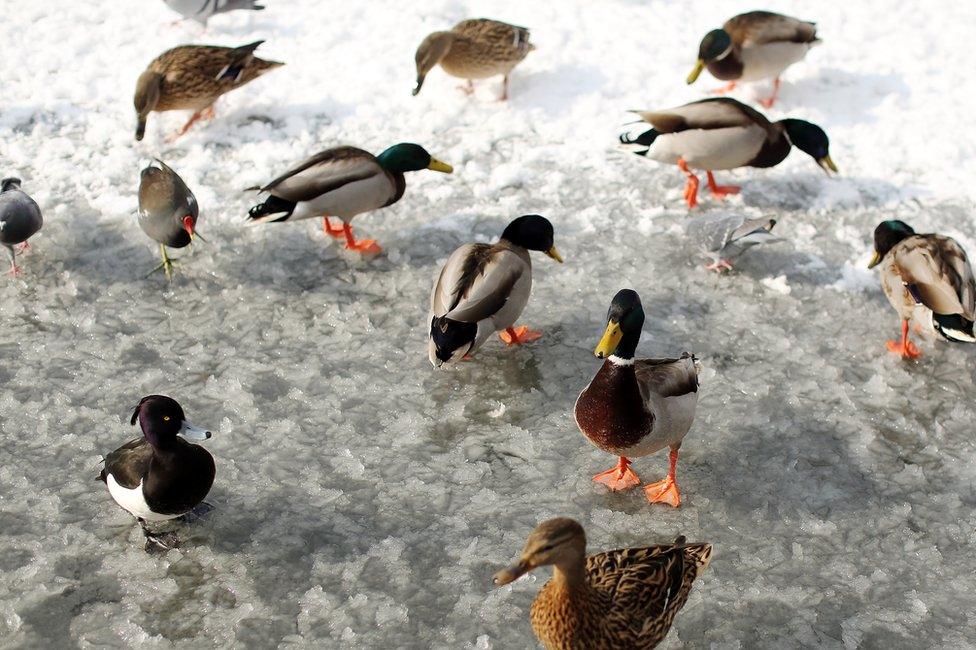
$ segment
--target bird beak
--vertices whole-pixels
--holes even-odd
[[[453,167],[450,165],[441,161],[432,158],[427,168],[427,169],[443,173],[449,174],[453,172]]]
[[[618,345],[622,337],[622,331],[619,324],[612,321],[609,321],[605,332],[594,352],[595,356],[602,359],[611,355],[615,352]]]
[[[512,565],[495,573],[493,577],[493,581],[496,586],[502,586],[511,583],[529,571],[533,568],[529,561],[522,557],[519,561]]]
[[[564,260],[558,251],[554,244],[547,252],[546,254],[557,262],[562,263],[564,262]]]
[[[204,429],[184,420],[181,428],[178,433],[188,439],[193,440],[201,441],[209,439],[212,437],[211,431]]]
[[[139,141],[143,140],[145,132],[146,126],[146,120],[142,119],[138,119],[135,135],[135,140]]]
[[[424,76],[417,76],[417,84],[412,91],[412,96],[416,96],[420,91],[424,82],[425,78]]]
[[[194,221],[191,215],[184,216],[182,221],[183,227],[189,235],[192,241],[194,239],[195,235]]]
[[[705,62],[703,60],[699,59],[696,63],[694,68],[687,78],[687,84],[693,84],[697,79],[699,77],[705,66]]]
[[[817,164],[829,175],[830,172],[839,173],[839,170],[831,159],[829,155],[817,160]]]
[[[871,260],[868,265],[868,269],[874,268],[878,264],[879,264],[882,258],[877,251],[875,251]]]

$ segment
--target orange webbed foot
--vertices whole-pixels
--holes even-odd
[[[648,501],[652,503],[665,503],[677,508],[680,504],[680,494],[675,480],[669,476],[659,481],[646,485],[644,488],[645,495]]]
[[[327,235],[334,238],[344,238],[344,231],[342,227],[332,227],[329,217],[323,217],[323,232]]]
[[[510,327],[499,333],[499,338],[507,345],[519,345],[537,340],[542,337],[542,332],[530,329],[526,326],[520,326],[516,328]]]
[[[915,359],[920,357],[921,353],[917,346],[913,342],[909,341],[901,342],[893,340],[888,340],[886,343],[886,347],[890,352],[900,354],[903,359]]]
[[[640,485],[640,480],[634,471],[630,469],[630,462],[622,457],[617,466],[594,476],[593,481],[603,484],[608,487],[611,491],[623,491],[634,487]]]
[[[376,255],[382,252],[382,248],[372,239],[365,239],[363,240],[359,240],[353,243],[346,243],[345,248],[359,253],[363,255]]]

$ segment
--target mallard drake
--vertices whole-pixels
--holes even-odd
[[[148,539],[158,542],[145,523],[168,521],[185,514],[202,502],[209,492],[215,478],[215,464],[212,455],[203,448],[178,437],[199,441],[210,439],[212,432],[189,423],[180,404],[172,398],[161,395],[150,395],[143,398],[135,408],[130,421],[133,426],[138,421],[144,436],[132,440],[107,455],[104,461],[104,467],[97,478],[105,483],[112,498],[120,506],[138,519]]]
[[[430,325],[428,353],[431,364],[435,367],[454,362],[473,354],[496,330],[505,344],[514,345],[536,340],[541,337],[541,332],[531,330],[526,326],[512,327],[525,307],[531,290],[532,278],[531,250],[543,252],[561,264],[563,259],[555,247],[553,225],[540,215],[525,215],[511,221],[496,244],[475,243],[462,245],[452,253],[440,272],[431,294]]]
[[[710,563],[712,548],[709,543],[687,543],[682,535],[671,544],[608,551],[587,557],[585,531],[577,521],[567,518],[555,518],[542,523],[529,535],[518,562],[494,575],[495,585],[505,585],[537,567],[553,565],[553,577],[540,590],[532,605],[530,615],[533,631],[548,650],[647,650],[655,647],[668,633],[675,617],[685,604],[694,582]]]
[[[975,343],[974,324],[976,317],[976,281],[966,253],[953,238],[936,234],[918,234],[907,224],[898,220],[888,220],[879,224],[874,231],[874,255],[868,267],[880,266],[882,287],[890,303],[902,318],[902,341],[887,340],[887,349],[906,358],[917,358],[921,354],[916,345],[909,340],[909,322],[914,319],[919,326],[936,332],[948,341]]]
[[[639,296],[634,290],[624,289],[616,294],[610,305],[605,332],[594,352],[597,357],[606,360],[589,384],[580,394],[575,405],[575,421],[589,441],[602,450],[619,456],[618,466],[592,477],[614,491],[629,489],[641,483],[631,468],[630,458],[652,454],[665,447],[670,447],[670,467],[666,479],[644,486],[645,496],[651,503],[662,502],[676,507],[680,505],[680,495],[676,482],[676,468],[679,448],[694,419],[698,396],[698,376],[697,359],[687,351],[677,359],[634,359],[645,316]]]
[[[776,219],[764,218],[755,218],[749,219],[740,214],[711,213],[688,221],[686,227],[687,235],[699,243],[703,252],[712,260],[705,268],[719,272],[731,270],[736,259],[751,247],[762,244],[784,241],[780,238],[772,235],[771,231],[776,223]]]
[[[20,178],[11,178],[0,180],[0,244],[8,249],[11,264],[10,275],[16,276],[20,274],[20,270],[16,263],[16,255],[15,246],[20,246],[22,250],[29,248],[28,239],[38,232],[44,223],[39,206],[29,195],[22,191]]]
[[[687,79],[688,84],[694,84],[705,66],[715,78],[731,82],[721,92],[732,90],[738,81],[747,82],[774,77],[774,88],[771,96],[759,102],[768,109],[774,104],[780,85],[780,75],[791,65],[803,59],[812,46],[820,42],[817,36],[816,24],[787,16],[766,11],[753,11],[733,17],[720,28],[707,33],[700,43],[698,59]]]
[[[376,156],[362,149],[350,146],[334,147],[316,154],[262,187],[249,188],[270,194],[264,202],[251,208],[248,215],[251,224],[322,217],[324,233],[335,238],[345,238],[346,248],[362,253],[376,254],[382,250],[373,240],[354,240],[350,222],[356,215],[392,205],[402,197],[406,188],[404,173],[426,169],[450,174],[453,170],[452,166],[433,158],[422,146],[412,143],[399,143],[388,148]],[[329,217],[334,217],[342,221],[342,227],[332,227]]]
[[[237,10],[250,10],[254,11],[263,10],[264,6],[256,4],[256,0],[164,0],[165,4],[173,11],[180,14],[185,19],[190,19],[204,26],[212,16]]]
[[[196,228],[199,217],[199,207],[195,196],[178,174],[160,160],[156,159],[157,166],[151,164],[141,171],[139,194],[139,209],[138,222],[142,230],[159,245],[163,261],[149,273],[162,269],[169,280],[172,276],[173,261],[167,254],[166,247],[181,248],[187,247],[198,234]]]
[[[709,190],[720,197],[740,192],[739,186],[718,186],[711,171],[748,167],[771,168],[786,159],[793,145],[812,156],[825,172],[838,172],[829,155],[829,139],[821,127],[806,121],[792,118],[771,122],[756,110],[731,98],[709,98],[669,109],[653,111],[631,111],[654,127],[635,135],[626,132],[619,137],[622,144],[646,147],[633,152],[667,164],[676,164],[687,177],[684,197],[690,209],[697,205],[698,177],[691,172],[692,168],[706,170]]]
[[[143,139],[149,113],[176,110],[194,110],[188,122],[176,133],[176,137],[183,134],[200,118],[211,119],[214,113],[213,105],[220,96],[243,85],[284,64],[279,62],[263,60],[254,56],[254,51],[265,41],[259,41],[235,48],[203,45],[185,45],[168,50],[152,61],[137,81],[134,102],[137,118],[136,141]]]
[[[415,56],[417,72],[417,83],[412,95],[418,95],[429,71],[439,64],[447,74],[467,80],[466,93],[473,93],[472,79],[482,79],[503,74],[503,90],[500,99],[505,100],[508,96],[508,80],[511,70],[535,48],[529,41],[529,29],[489,19],[482,18],[465,20],[457,24],[449,31],[438,31],[427,36],[418,48]]]

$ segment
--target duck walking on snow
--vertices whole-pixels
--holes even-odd
[[[38,205],[31,197],[21,190],[21,180],[17,178],[5,178],[0,183],[0,244],[8,249],[11,265],[9,275],[17,276],[21,271],[16,264],[16,257],[15,246],[20,246],[22,250],[29,247],[28,239],[38,232],[41,228],[43,223],[42,215]]]
[[[902,318],[901,341],[887,341],[887,349],[906,358],[917,358],[921,354],[916,345],[909,340],[909,325],[913,320],[923,329],[936,332],[950,342],[975,343],[974,322],[976,318],[976,281],[966,253],[954,239],[942,235],[917,233],[906,223],[894,219],[879,223],[874,232],[875,253],[868,267],[880,266],[882,287],[890,303]]]
[[[583,526],[570,518],[555,518],[542,523],[529,535],[518,562],[494,575],[495,585],[507,585],[534,568],[553,565],[552,577],[539,591],[531,607],[530,617],[533,630],[547,650],[651,650],[665,638],[677,614],[686,603],[694,582],[707,567],[711,559],[712,547],[707,543],[687,543],[682,535],[671,544],[614,550],[586,556],[586,538]]]
[[[210,18],[216,14],[225,13],[237,10],[250,10],[254,11],[263,10],[264,6],[256,4],[256,0],[164,0],[167,6],[172,10],[187,19],[193,20],[205,26]]]
[[[453,172],[452,166],[433,158],[422,146],[412,143],[399,143],[388,148],[377,156],[353,146],[339,146],[322,151],[289,170],[263,187],[249,188],[270,195],[264,202],[251,208],[248,215],[251,224],[322,217],[324,233],[335,238],[345,238],[345,248],[366,254],[378,254],[382,249],[372,240],[355,241],[350,223],[356,215],[389,206],[400,200],[406,190],[405,173],[426,169],[448,174]],[[339,219],[342,227],[331,225],[330,216]]]
[[[135,408],[130,421],[133,426],[138,422],[144,436],[132,440],[105,456],[104,467],[97,479],[104,481],[115,502],[138,519],[148,539],[162,545],[147,528],[147,523],[167,521],[186,514],[203,501],[209,492],[215,478],[215,464],[212,455],[202,447],[188,442],[183,438],[200,441],[211,438],[211,432],[188,422],[179,403],[167,396],[151,395],[143,398]]]
[[[548,219],[538,215],[525,215],[514,220],[507,226],[496,244],[465,244],[454,251],[441,270],[432,292],[428,354],[433,367],[456,362],[474,353],[496,331],[500,332],[500,338],[508,345],[525,343],[540,338],[542,334],[525,326],[513,327],[528,301],[532,282],[531,250],[543,252],[558,262],[564,262],[554,244],[554,229]]]
[[[465,20],[454,26],[451,30],[434,32],[426,37],[416,51],[417,84],[413,92],[414,96],[419,93],[428,73],[438,64],[447,74],[467,80],[465,91],[469,94],[473,93],[472,80],[503,75],[503,89],[500,99],[505,101],[508,96],[508,81],[511,70],[535,48],[529,41],[529,30],[502,22],[483,18]]]
[[[139,209],[138,222],[143,231],[159,245],[163,261],[152,270],[150,274],[162,269],[168,279],[171,279],[174,260],[168,257],[166,247],[181,248],[188,246],[197,235],[196,226],[199,216],[199,206],[194,195],[179,175],[162,161],[157,159],[158,167],[151,164],[141,171],[139,194]]]
[[[628,489],[641,483],[631,468],[630,458],[652,454],[665,447],[670,447],[670,467],[666,479],[645,486],[645,496],[651,503],[662,502],[676,507],[680,505],[680,494],[675,480],[679,448],[694,419],[698,396],[698,366],[696,358],[687,352],[677,359],[635,359],[634,355],[639,341],[645,316],[639,296],[634,290],[625,289],[618,292],[613,299],[608,314],[606,328],[594,354],[605,361],[587,387],[580,393],[575,406],[576,423],[586,438],[601,450],[619,456],[618,466],[597,475],[592,479],[615,491]]]
[[[829,139],[821,127],[806,121],[792,118],[771,122],[756,110],[731,98],[709,98],[669,109],[649,111],[632,111],[654,128],[635,134],[625,133],[620,136],[620,143],[635,146],[635,153],[666,164],[675,164],[687,177],[684,197],[690,209],[696,206],[699,180],[691,169],[706,170],[708,185],[711,192],[719,197],[740,192],[739,186],[717,186],[712,171],[748,167],[770,168],[783,161],[794,146],[813,157],[826,173],[838,171],[829,155]]]
[[[694,83],[705,67],[715,78],[731,82],[718,93],[733,90],[737,82],[745,82],[773,78],[773,94],[759,102],[768,109],[775,103],[780,84],[780,75],[791,65],[803,59],[811,48],[820,41],[817,37],[816,24],[768,11],[753,11],[733,17],[720,28],[707,33],[700,43],[698,59],[694,68],[687,78],[688,85]]]

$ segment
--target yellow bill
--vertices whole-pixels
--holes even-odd
[[[563,257],[560,254],[555,246],[552,246],[547,252],[546,254],[553,259],[562,264],[564,261]]]
[[[449,174],[453,172],[453,167],[448,164],[433,158],[426,169]]]
[[[835,173],[839,173],[839,171],[835,164],[832,160],[829,155],[817,160],[818,165],[822,167],[826,171],[832,171]]]
[[[623,334],[619,324],[611,321],[607,325],[605,332],[594,352],[598,358],[604,358],[614,354],[621,339]]]
[[[874,267],[879,264],[882,258],[877,251],[875,251],[871,260],[868,265],[869,269]]]
[[[696,63],[694,68],[687,78],[687,84],[693,84],[697,79],[699,77],[705,66],[705,62],[703,60],[699,59]]]

